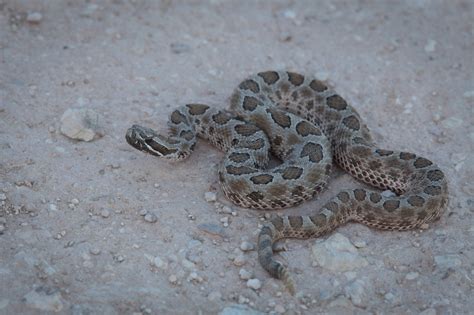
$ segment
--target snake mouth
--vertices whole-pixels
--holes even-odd
[[[177,152],[179,150],[175,148],[170,148],[165,145],[172,139],[166,139],[158,134],[156,132],[149,128],[137,125],[134,125],[128,129],[126,133],[126,141],[133,147],[139,150],[156,156],[163,157],[168,157]]]

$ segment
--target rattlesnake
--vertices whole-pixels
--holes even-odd
[[[349,221],[360,222],[372,227],[388,230],[406,230],[421,226],[427,222],[439,218],[448,200],[447,182],[442,171],[429,160],[411,153],[379,149],[373,142],[367,128],[356,111],[340,96],[323,82],[297,73],[280,71],[267,71],[252,76],[242,82],[231,96],[231,111],[216,109],[203,104],[187,104],[172,112],[169,122],[170,136],[163,136],[148,128],[135,125],[128,129],[125,140],[135,148],[157,156],[177,160],[184,159],[191,153],[199,136],[226,152],[218,172],[222,187],[227,197],[239,206],[258,209],[272,209],[290,207],[313,197],[325,187],[331,169],[332,161],[357,179],[377,188],[394,192],[391,196],[375,190],[360,188],[341,191],[323,206],[322,210],[310,216],[275,216],[263,225],[258,240],[258,254],[260,265],[273,276],[283,280],[290,292],[294,293],[294,285],[286,268],[273,258],[273,243],[282,238],[303,238],[318,237]],[[282,162],[278,166],[268,167],[270,153]]]

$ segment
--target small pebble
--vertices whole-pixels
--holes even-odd
[[[229,219],[228,217],[224,217],[220,219],[220,222],[224,225],[222,226],[227,227],[229,224]]]
[[[430,38],[424,48],[425,52],[430,53],[430,52],[434,52],[436,48],[437,42],[435,40],[431,39]]]
[[[143,210],[140,210],[139,214],[140,216],[144,216],[149,212],[145,209],[142,209]]]
[[[247,282],[247,287],[248,287],[254,290],[257,290],[261,288],[261,281],[259,279],[253,278],[255,279],[249,279]]]
[[[144,219],[146,222],[153,223],[157,222],[158,219],[156,215],[152,213],[147,213],[144,217]]]
[[[85,141],[91,141],[95,138],[103,135],[102,129],[99,123],[100,123],[101,119],[98,113],[97,113],[91,109],[82,108],[78,108],[74,109],[73,108],[66,110],[61,118],[61,125],[60,129],[61,133],[70,138],[73,139]]]
[[[355,240],[354,242],[353,240],[353,245],[358,248],[363,248],[367,246],[366,242],[362,240]]]
[[[251,251],[255,249],[255,246],[251,243],[247,241],[243,241],[240,246],[240,249],[245,252]]]
[[[222,210],[222,213],[228,214],[232,214],[232,212],[233,212],[231,208],[227,206],[223,206],[221,212]]]
[[[180,54],[183,53],[188,52],[192,49],[191,48],[189,45],[181,43],[173,43],[169,46],[171,47],[171,51],[176,54]]]
[[[211,301],[216,301],[221,300],[222,296],[222,294],[218,291],[212,291],[212,292],[208,294],[208,300]]]
[[[0,234],[2,234],[5,230],[6,229],[4,225],[2,224],[0,224]]]
[[[206,192],[204,196],[205,200],[208,202],[215,202],[217,200],[217,196],[216,193],[212,192]]]
[[[79,204],[79,200],[77,198],[73,198],[71,201],[72,204],[77,205]]]
[[[88,251],[93,255],[98,255],[102,252],[101,251],[99,248],[95,247],[92,248]]]
[[[178,280],[177,276],[173,274],[169,276],[168,281],[173,284],[176,284]]]
[[[7,198],[5,194],[4,193],[0,193],[0,201],[5,201]]]
[[[58,210],[56,205],[54,204],[49,204],[48,208],[49,208],[50,211],[57,211]]]
[[[42,14],[38,12],[31,12],[27,14],[26,21],[33,24],[37,24],[41,22],[43,17],[42,18]]]
[[[418,278],[419,274],[418,272],[409,272],[405,277],[406,280],[413,280],[417,278]]]
[[[153,265],[158,268],[161,269],[166,269],[168,267],[168,263],[162,259],[158,256],[155,256],[153,260]]]
[[[248,271],[247,270],[242,268],[239,272],[239,276],[241,280],[247,280],[251,279],[253,275],[252,272]]]
[[[102,209],[104,210],[101,210],[100,215],[104,218],[108,218],[110,215],[110,211],[106,209]]]
[[[281,304],[280,306],[279,304],[275,306],[274,311],[279,314],[283,314],[287,311],[285,309]]]
[[[120,255],[116,256],[115,257],[115,261],[119,262],[120,263],[124,261],[125,260],[124,256]]]
[[[233,264],[237,266],[241,266],[245,265],[247,261],[246,260],[245,256],[243,254],[239,254],[238,256],[234,258],[233,263]]]

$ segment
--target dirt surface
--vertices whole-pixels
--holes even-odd
[[[474,72],[473,1],[200,1],[39,1],[13,0],[0,3],[0,314],[64,313],[69,314],[255,314],[259,312],[297,314],[466,314],[473,311],[474,252],[473,247],[473,139]],[[280,282],[271,278],[258,264],[254,244],[265,213],[236,207],[227,201],[218,184],[216,168],[223,155],[202,140],[189,160],[174,165],[136,151],[124,141],[125,130],[135,122],[165,131],[167,118],[172,109],[187,102],[201,102],[225,108],[233,89],[245,76],[268,69],[286,69],[317,76],[327,81],[360,112],[382,147],[415,152],[438,163],[449,179],[450,203],[444,217],[424,231],[379,232],[357,224],[347,224],[326,240],[286,241],[287,250],[278,257],[288,265],[297,285],[298,295],[291,297]],[[72,140],[61,133],[61,118],[66,109],[89,108],[99,114],[103,136],[89,142]],[[341,188],[361,185],[344,173],[336,171],[327,191],[318,199],[278,213],[312,213]]]

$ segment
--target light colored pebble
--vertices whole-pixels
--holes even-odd
[[[73,198],[72,200],[71,198],[71,203],[75,205],[78,205],[79,204],[79,200],[77,198]]]
[[[223,213],[228,214],[232,214],[233,210],[229,207],[227,206],[223,206],[221,210],[222,212]]]
[[[353,281],[352,283],[345,287],[344,291],[346,296],[349,297],[354,305],[359,307],[363,307],[367,301],[366,284],[363,280],[358,279],[358,280]]]
[[[169,276],[168,281],[172,284],[176,284],[178,281],[178,279],[176,275],[174,274],[173,274]]]
[[[354,242],[353,240],[353,245],[358,248],[363,248],[367,246],[367,243],[363,240],[355,240]]]
[[[49,204],[48,208],[50,212],[51,211],[57,211],[58,209],[56,204]]]
[[[247,280],[247,287],[248,287],[254,290],[257,290],[261,288],[261,281],[259,279],[253,278],[255,279],[251,279]]]
[[[205,200],[208,202],[215,202],[217,200],[217,196],[215,192],[206,192],[204,195]]]
[[[222,299],[222,294],[218,291],[213,291],[209,293],[207,297],[209,301],[217,301]]]
[[[434,52],[436,48],[437,42],[435,40],[431,39],[430,38],[424,47],[425,52],[430,53],[430,52]]]
[[[146,222],[153,223],[157,222],[158,219],[156,215],[152,213],[147,213],[144,217],[144,219]]]
[[[153,265],[158,268],[161,269],[166,269],[168,267],[168,263],[161,258],[162,257],[156,256],[153,259]]]
[[[145,209],[142,209],[143,210],[140,210],[139,214],[140,216],[144,216],[149,212]]]
[[[58,290],[54,292],[50,292],[46,287],[39,287],[26,294],[23,298],[25,304],[30,307],[37,310],[45,312],[59,312],[63,309],[64,305],[62,299],[61,293]]]
[[[247,241],[243,241],[240,245],[240,249],[245,252],[251,251],[255,249],[255,248],[254,244],[251,243]]]
[[[418,278],[419,274],[418,272],[409,272],[405,277],[406,280],[413,280],[417,278]]]
[[[96,247],[92,247],[89,251],[92,255],[98,255],[102,252],[101,251],[100,249]]]
[[[5,194],[4,193],[0,193],[0,201],[5,201],[7,198]]]
[[[286,310],[282,305],[278,304],[274,307],[274,311],[279,314],[283,314],[287,311]]]
[[[104,218],[108,218],[110,215],[110,211],[106,209],[102,209],[100,213],[100,215]]]
[[[121,255],[116,256],[114,258],[116,259],[114,260],[120,263],[124,261],[125,259],[125,257]]]
[[[99,123],[101,119],[98,113],[97,113],[91,109],[81,108],[73,108],[65,111],[61,119],[61,124],[60,131],[66,136],[72,139],[80,140],[85,141],[92,141],[96,137],[103,135]]]
[[[33,24],[37,24],[41,22],[43,17],[41,13],[39,12],[31,12],[27,14],[26,21]]]
[[[242,254],[240,254],[236,256],[233,261],[233,264],[237,266],[241,266],[245,265],[247,261],[245,256]]]
[[[325,240],[318,240],[312,247],[312,255],[315,264],[327,269],[334,271],[341,272],[354,270],[366,266],[368,263],[364,257],[360,256],[357,250],[347,237],[339,233],[335,233]]]
[[[253,274],[252,272],[248,271],[247,270],[242,268],[239,272],[239,276],[241,280],[248,280],[252,278]]]

